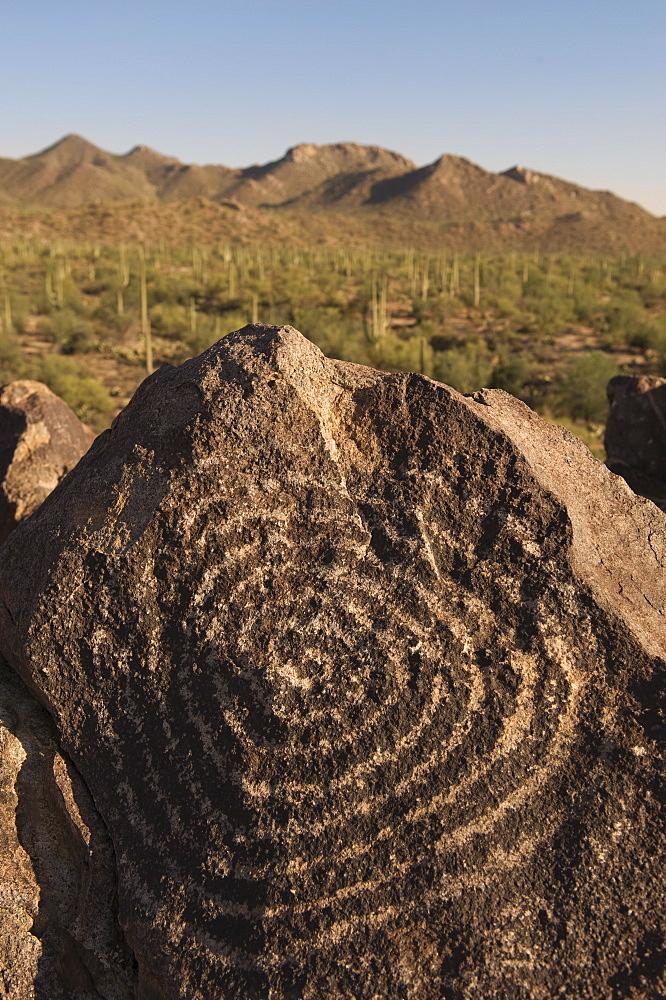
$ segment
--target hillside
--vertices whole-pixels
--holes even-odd
[[[415,165],[404,157],[379,148],[346,143],[325,146],[301,145],[290,149],[281,159],[264,165],[233,169],[220,165],[192,166],[139,145],[123,156],[107,153],[75,135],[68,135],[42,152],[17,160],[0,160],[0,188],[5,203],[65,208],[95,202],[115,201],[129,198],[141,200],[167,200],[203,197],[215,200],[232,200],[245,205],[275,207],[307,200],[311,206],[324,207],[328,202],[338,200],[334,191],[349,192],[348,200],[357,205],[370,199],[372,185],[416,169]]]
[[[666,219],[657,219],[640,206],[603,191],[596,191],[516,165],[502,173],[492,173],[464,158],[447,154],[421,168],[399,154],[377,147],[347,143],[294,146],[279,160],[235,170],[222,165],[191,165],[139,145],[123,155],[109,154],[76,135],[69,135],[44,151],[18,160],[0,159],[0,233],[8,236],[25,226],[36,236],[35,227],[47,236],[78,233],[82,238],[106,239],[107,227],[125,237],[150,240],[169,238],[175,232],[190,239],[291,239],[345,246],[349,240],[357,244],[435,247],[445,242],[452,248],[494,250],[525,247],[552,250],[611,253],[666,252]],[[102,206],[105,225],[98,225]]]

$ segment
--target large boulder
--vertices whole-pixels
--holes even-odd
[[[48,710],[112,840],[117,868],[119,919],[138,966],[138,996],[147,1000],[228,998],[402,1000],[654,997],[663,994],[664,875],[658,775],[663,726],[666,584],[664,519],[651,503],[635,496],[575,439],[499,390],[465,397],[420,375],[390,374],[328,360],[292,328],[247,327],[176,369],[164,366],[144,382],[128,407],[40,508],[5,543],[0,571],[0,642],[13,667]]]
[[[606,463],[613,472],[622,476],[635,492],[650,499],[666,512],[666,379],[658,376],[643,375],[634,377],[618,375],[609,382],[607,391],[610,407],[605,434]]]
[[[0,543],[19,522],[32,513],[69,470],[73,468],[92,443],[94,435],[75,415],[63,400],[58,397],[44,384],[30,380],[20,380],[0,387]]]

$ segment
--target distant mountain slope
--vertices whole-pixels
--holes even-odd
[[[235,170],[222,165],[189,165],[140,145],[122,155],[109,154],[76,135],[69,135],[41,152],[18,160],[0,159],[0,206],[75,209],[92,204],[177,202],[195,198],[257,210],[272,209],[303,217],[332,212],[367,220],[392,219],[400,226],[419,222],[445,227],[450,238],[457,233],[466,244],[499,245],[538,243],[555,247],[607,247],[609,252],[646,248],[666,251],[666,219],[656,219],[648,211],[609,192],[591,190],[517,165],[501,173],[491,173],[462,157],[445,155],[423,168],[385,148],[350,143],[297,145],[276,161]]]
[[[351,143],[340,143],[321,146],[302,144],[292,148],[281,159],[263,166],[247,168],[231,192],[234,198],[242,203],[258,206],[324,208],[334,204],[339,208],[346,204],[358,207],[368,200],[372,185],[416,169],[416,165],[400,155],[375,146],[364,146]]]
[[[121,157],[107,153],[75,135],[69,135],[42,152],[14,161],[6,159],[0,162],[0,189],[13,201],[24,204],[64,207],[72,207],[94,201],[111,201],[130,198],[149,198],[155,193],[144,169],[130,162],[131,156]]]
[[[5,203],[44,205],[63,208],[90,203],[136,198],[141,200],[204,197],[214,199],[232,199],[244,204],[256,206],[294,204],[303,200],[315,205],[336,199],[335,194],[327,193],[327,185],[339,183],[341,191],[356,188],[362,191],[352,201],[359,205],[368,197],[371,185],[389,177],[416,169],[415,164],[400,155],[378,148],[346,143],[318,146],[305,144],[292,148],[281,159],[261,166],[233,169],[219,165],[188,165],[139,145],[124,155],[109,154],[76,135],[68,135],[44,151],[19,160],[0,159],[0,195]]]
[[[517,166],[498,174],[489,172],[464,158],[447,155],[427,166],[373,185],[369,203],[414,215],[434,216],[444,221],[462,221],[469,217],[469,207],[473,206],[477,222],[498,219],[520,221],[532,216],[544,219],[583,213],[590,217],[618,222],[627,218],[655,219],[637,204],[627,202],[609,192],[592,191],[562,180]]]

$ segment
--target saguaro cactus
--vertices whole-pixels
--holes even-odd
[[[96,280],[96,262],[100,255],[101,251],[100,247],[94,244],[90,249],[89,276],[90,281],[93,282]]]
[[[143,247],[139,247],[140,281],[141,319],[141,332],[145,345],[145,355],[146,371],[148,375],[152,374],[153,368],[152,335],[148,313],[145,251]]]
[[[478,307],[480,303],[480,254],[476,253],[474,261],[474,281],[473,296],[474,306]]]
[[[423,261],[423,269],[421,277],[421,298],[423,302],[427,302],[430,282],[430,262],[428,257],[425,257]]]
[[[451,272],[450,281],[450,295],[453,297],[459,290],[460,280],[458,254],[454,254]]]
[[[421,373],[425,375],[429,373],[425,369],[429,368],[428,347],[426,339],[424,336],[419,336],[419,369]]]
[[[366,335],[371,344],[376,344],[387,334],[390,324],[387,304],[388,294],[388,279],[386,274],[379,290],[375,271],[373,272],[371,282],[371,323],[366,325]]]
[[[123,289],[128,287],[130,278],[130,270],[125,245],[121,244],[119,248],[118,273],[117,306],[118,316],[124,316],[124,302]]]
[[[57,258],[55,265],[52,269],[47,269],[45,275],[45,292],[48,299],[52,304],[58,308],[62,308],[64,301],[64,290],[65,268],[63,261]]]
[[[6,285],[4,272],[0,272],[0,287],[2,291],[3,300],[2,331],[6,335],[11,335],[14,330],[12,315],[11,302],[9,292]]]

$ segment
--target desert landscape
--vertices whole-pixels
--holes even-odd
[[[389,370],[420,371],[467,393],[486,385],[508,390],[544,415],[572,428],[601,459],[607,383],[615,374],[662,374],[666,369],[666,221],[616,197],[516,167],[496,176],[461,158],[448,156],[423,169],[394,153],[360,145],[296,146],[275,163],[235,171],[224,167],[190,167],[140,146],[123,156],[110,155],[73,135],[42,153],[18,161],[0,160],[1,311],[3,332],[0,373],[4,381],[27,376],[45,382],[96,430],[102,430],[128,401],[148,368],[184,360],[247,322],[292,323],[328,355]]]
[[[46,9],[29,30],[47,70],[32,106],[63,122],[69,77],[96,130],[144,126],[223,150],[250,133],[255,149],[286,148],[313,91],[309,135],[317,137],[339,91],[356,142],[303,142],[249,167],[187,161],[140,144],[115,154],[73,132],[34,154],[0,158],[0,1000],[659,1000],[666,995],[663,784],[666,637],[666,219],[626,198],[509,161],[499,173],[454,153],[431,154],[441,115],[473,144],[485,132],[495,149],[550,149],[557,163],[576,136],[580,165],[608,131],[550,67],[551,40],[573,53],[587,12],[541,30],[538,49],[495,44],[512,12],[429,12],[356,3],[346,13],[300,4],[191,5],[186,17],[167,4],[156,19],[120,0],[112,11],[88,11],[76,22]],[[428,156],[417,162],[376,142],[394,119]],[[30,53],[31,78],[10,89],[17,137],[28,117],[21,102],[45,70]],[[639,132],[640,108],[622,133],[622,101],[614,102],[618,171]],[[605,46],[595,42],[574,65],[598,74]],[[549,78],[558,79],[555,111],[531,100]],[[452,66],[466,88],[436,90]],[[612,17],[604,7],[593,37],[606,37]],[[618,75],[615,64],[602,75],[609,94]]]

